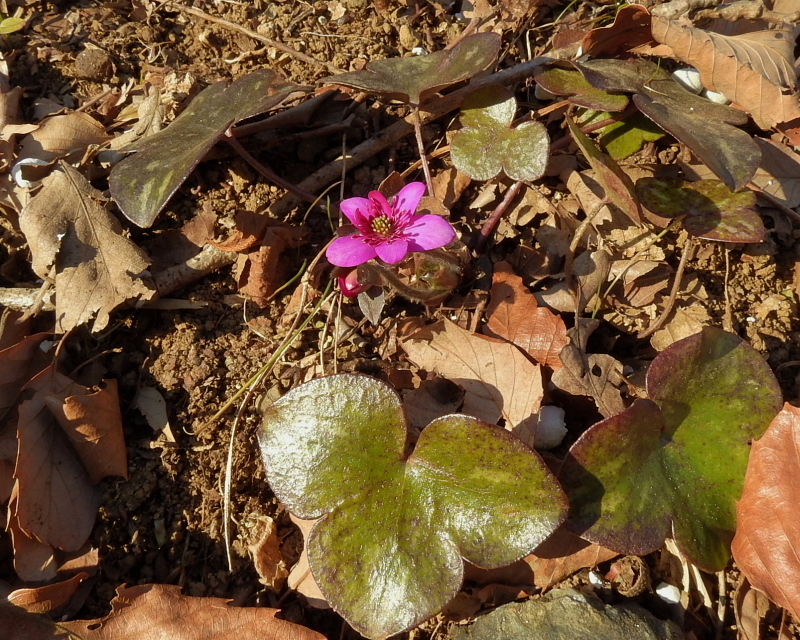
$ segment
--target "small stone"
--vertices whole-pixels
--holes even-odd
[[[73,64],[73,72],[76,78],[88,80],[96,82],[104,82],[109,80],[113,77],[115,69],[113,61],[110,55],[106,52],[100,49],[89,48],[82,51],[77,55]]]
[[[419,37],[408,25],[405,24],[400,26],[399,31],[399,42],[401,49],[409,51],[413,50],[421,41]]]

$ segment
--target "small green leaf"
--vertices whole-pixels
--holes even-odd
[[[277,105],[291,93],[303,89],[296,85],[284,82],[273,70],[263,69],[240,78],[229,85],[223,82],[214,84],[202,91],[170,125],[161,131],[124,148],[123,152],[134,151],[138,152],[120,161],[111,171],[109,181],[111,195],[127,219],[141,227],[150,227],[169,199],[208,151],[222,136],[230,125],[241,120],[261,113]]]
[[[454,164],[459,170],[475,180],[488,180],[495,177],[502,171],[513,180],[534,180],[544,175],[549,153],[549,140],[545,127],[537,121],[524,122],[515,128],[511,126],[517,107],[513,94],[503,87],[492,85],[479,90],[470,95],[462,107],[461,121],[463,128],[452,135],[451,144],[451,157]]]
[[[630,179],[610,156],[601,152],[588,136],[581,131],[568,116],[566,119],[573,138],[595,172],[595,177],[603,188],[608,199],[635,223],[641,223],[641,218],[639,204],[634,191],[634,185]]]
[[[761,355],[733,334],[708,326],[701,332],[673,344],[655,358],[647,374],[647,389],[651,400],[638,400],[624,412],[595,424],[574,444],[559,476],[572,502],[568,526],[584,538],[622,553],[643,555],[660,547],[666,537],[672,537],[689,560],[710,572],[723,569],[730,555],[730,543],[736,526],[735,503],[740,498],[749,452],[749,441],[761,436],[781,407],[781,393],[776,379]]]
[[[492,64],[499,53],[501,39],[498,34],[488,32],[470,35],[451,49],[442,50],[428,55],[371,61],[363,70],[330,76],[322,79],[323,84],[343,86],[401,101],[417,106],[440,89],[472,77]]]
[[[697,157],[703,162],[732,190],[738,191],[750,181],[759,165],[761,153],[751,135],[731,125],[746,124],[748,115],[731,107],[720,105],[693,94],[676,83],[668,72],[651,62],[643,59],[627,60],[598,59],[575,64],[592,86],[602,90],[633,92],[633,102],[641,112],[663,129],[688,146]]]
[[[747,243],[763,242],[766,232],[764,225],[755,208],[756,198],[752,190],[734,194],[719,180],[702,180],[695,182],[673,179],[642,178],[636,182],[636,191],[643,205],[657,215],[668,218],[687,216],[684,223],[687,232],[695,237],[724,242]]]
[[[399,396],[385,384],[365,376],[344,374],[313,380],[292,390],[265,411],[259,442],[270,484],[278,498],[300,518],[319,518],[308,539],[308,555],[313,574],[326,599],[355,629],[368,638],[385,638],[417,625],[440,610],[455,595],[463,579],[463,559],[487,568],[508,564],[530,552],[563,521],[566,510],[565,495],[538,455],[507,431],[465,415],[451,415],[437,419],[424,430],[411,456],[406,454],[407,428]]]
[[[599,131],[600,135],[599,142],[614,160],[622,160],[632,155],[641,149],[645,142],[650,142],[658,140],[664,136],[664,131],[652,121],[639,113],[634,113],[633,115],[605,127]]]
[[[26,21],[23,19],[15,17],[8,17],[0,21],[0,35],[6,35],[24,29]]]
[[[565,61],[556,63],[537,66],[534,76],[535,81],[546,90],[555,95],[568,96],[569,101],[577,105],[596,110],[614,112],[623,111],[628,104],[629,100],[625,94],[607,92],[593,87],[571,63]]]

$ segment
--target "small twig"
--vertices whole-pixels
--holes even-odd
[[[475,248],[476,252],[482,253],[487,243],[489,238],[493,233],[502,217],[505,213],[524,185],[524,181],[517,181],[510,187],[506,191],[503,199],[495,209],[482,227]]]
[[[312,57],[302,53],[285,44],[262,35],[256,32],[237,24],[224,19],[213,16],[205,12],[195,8],[176,3],[170,2],[168,5],[177,10],[242,33],[256,40],[260,41],[281,51],[297,59],[317,67],[321,67],[334,74],[343,73],[346,71],[329,63],[317,60]]]
[[[681,257],[670,294],[663,311],[658,319],[654,322],[645,330],[639,333],[637,337],[641,339],[648,337],[654,333],[664,325],[671,313],[677,298],[685,269],[691,254],[693,254],[694,244],[691,236],[688,236],[685,244],[683,253]]]
[[[222,267],[236,262],[239,253],[223,251],[212,245],[205,245],[200,253],[185,262],[154,273],[153,278],[159,297],[164,297]]]
[[[304,200],[312,203],[316,201],[316,196],[301,189],[278,175],[268,167],[264,165],[254,158],[233,135],[226,133],[224,138],[233,149],[257,171],[269,180]]]
[[[723,329],[730,332],[734,332],[733,323],[733,317],[729,290],[730,270],[730,250],[727,245],[723,245],[723,250],[725,254],[725,265],[724,288],[725,311],[723,318]]]
[[[434,196],[433,184],[424,143],[422,136],[422,127],[420,119],[420,114],[418,106],[414,106],[413,113],[413,123],[415,135],[419,153],[428,191],[428,195]]]

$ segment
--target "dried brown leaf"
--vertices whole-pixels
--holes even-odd
[[[584,37],[581,44],[583,54],[595,57],[612,57],[620,53],[629,51],[636,47],[653,42],[651,31],[651,16],[645,7],[637,4],[623,6],[617,13],[612,25],[593,29]]]
[[[304,596],[309,605],[318,609],[330,609],[330,606],[318,586],[311,572],[306,542],[311,530],[318,519],[308,520],[301,519],[290,513],[290,519],[301,531],[304,542],[302,553],[290,572],[288,579],[288,586]]]
[[[87,471],[91,482],[95,484],[104,478],[110,476],[118,476],[128,479],[127,458],[118,393],[117,380],[104,380],[105,388],[91,392],[87,389],[81,388],[80,393],[63,398],[58,395],[48,395],[45,399],[47,407],[55,417]]]
[[[734,36],[727,36],[706,31],[653,15],[652,20],[652,33],[656,40],[672,48],[675,57],[699,69],[704,87],[721,93],[748,112],[762,129],[768,129],[800,118],[800,101],[793,61],[794,43],[788,30],[773,30],[753,32]]]
[[[547,589],[557,584],[571,575],[585,568],[592,568],[619,555],[618,553],[604,547],[588,542],[566,529],[562,527],[553,534],[530,555],[523,560],[533,568],[536,585],[543,589]]]
[[[490,301],[486,309],[487,323],[483,330],[485,334],[512,342],[541,364],[558,370],[562,365],[558,355],[567,343],[566,326],[561,318],[546,307],[540,307],[535,297],[516,274],[508,263],[500,262],[495,265]]]
[[[401,344],[411,360],[421,368],[438,373],[463,387],[466,391],[462,412],[494,424],[501,418],[505,419],[507,429],[512,429],[527,420],[539,410],[543,394],[541,367],[533,363],[514,345],[506,341],[475,334],[459,327],[450,321],[445,320],[424,327],[412,335]]]
[[[112,136],[107,135],[103,126],[86,112],[74,112],[69,114],[52,116],[43,120],[37,129],[22,139],[19,152],[19,158],[35,158],[49,161],[73,153],[82,154],[87,147],[92,144],[99,145],[109,140]]]
[[[58,638],[57,629],[54,622],[45,616],[32,614],[19,607],[4,603],[0,603],[0,626],[7,634],[4,640],[51,640]]]
[[[458,411],[464,399],[464,390],[449,380],[437,377],[432,379],[423,380],[418,388],[409,390],[403,394],[403,406],[406,417],[412,427],[422,430],[435,419]]]
[[[46,613],[60,608],[68,603],[81,583],[90,576],[87,572],[81,572],[71,578],[43,587],[16,589],[8,597],[9,603],[22,608],[31,613]]]
[[[49,333],[40,333],[27,337],[16,344],[0,351],[0,423],[10,408],[14,406],[21,390],[29,380],[47,365],[47,361],[41,348],[42,343],[53,335]]]
[[[286,249],[299,246],[305,234],[305,230],[287,225],[276,225],[267,228],[263,235],[263,239],[258,247],[246,254],[245,258],[237,266],[237,281],[239,285],[239,292],[246,296],[259,306],[266,306],[275,290],[288,278],[286,261],[281,261],[281,255]]]
[[[14,569],[21,580],[28,582],[44,582],[52,580],[58,574],[53,546],[38,541],[21,528],[16,513],[17,497],[13,493],[8,506],[8,516],[7,529],[11,535],[14,554]]]
[[[796,619],[800,614],[800,521],[797,516],[796,506],[800,501],[800,486],[797,481],[797,472],[800,467],[800,408],[786,404],[761,438],[753,443],[745,479],[742,498],[737,507],[737,530],[732,545],[735,561],[752,585],[767,595],[772,601],[788,610]]]
[[[267,516],[259,516],[254,533],[256,538],[248,547],[255,568],[261,583],[277,591],[282,589],[288,575],[288,571],[284,562],[280,546],[281,545],[274,519]]]
[[[14,475],[17,481],[18,500],[15,511],[21,529],[44,544],[70,551],[79,550],[91,533],[99,503],[99,493],[91,483],[86,470],[73,452],[68,439],[60,428],[47,403],[48,396],[65,397],[81,393],[81,386],[49,367],[32,379],[25,387],[34,391],[33,396],[20,404],[17,431],[19,450]]]
[[[55,268],[55,276],[57,329],[62,333],[93,319],[92,331],[98,331],[108,325],[110,311],[128,301],[152,299],[156,292],[145,273],[150,263],[143,251],[123,236],[120,224],[99,202],[104,198],[79,172],[64,163],[44,180],[42,189],[25,208],[20,218],[20,226],[28,241],[33,256],[32,267],[38,276],[50,279]]]
[[[85,640],[140,640],[167,637],[171,640],[325,640],[321,634],[278,617],[280,610],[261,607],[232,607],[225,598],[205,598],[180,595],[180,586],[149,584],[131,587],[117,588],[117,596],[112,602],[112,612],[103,619],[66,622],[60,625]]]
[[[560,357],[564,367],[553,374],[552,382],[556,387],[569,394],[592,397],[596,402],[599,412],[606,418],[616,415],[626,409],[618,387],[622,382],[622,364],[611,356],[606,354],[586,354],[574,344],[569,344],[562,350]]]

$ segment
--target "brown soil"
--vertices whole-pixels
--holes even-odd
[[[175,294],[179,298],[205,304],[195,310],[142,310],[118,312],[109,329],[96,336],[81,333],[69,357],[76,363],[113,349],[98,359],[107,376],[119,379],[130,468],[129,481],[105,481],[103,503],[91,542],[100,553],[100,571],[79,616],[92,618],[106,614],[118,584],[168,583],[182,585],[186,594],[230,597],[239,604],[281,605],[286,617],[338,639],[343,625],[338,615],[309,608],[303,598],[261,585],[248,550],[261,515],[276,518],[286,563],[295,561],[303,540],[274,498],[266,482],[254,438],[259,419],[252,403],[232,437],[233,411],[203,431],[199,429],[262,366],[285,335],[284,311],[294,288],[286,289],[263,312],[248,305],[247,313],[260,334],[248,327],[229,267]],[[86,1],[32,2],[39,11],[24,33],[10,36],[2,47],[11,63],[11,84],[24,87],[24,121],[32,121],[37,98],[47,98],[73,108],[130,80],[160,82],[172,71],[191,75],[201,86],[270,65],[295,83],[312,84],[329,71],[301,62],[244,34],[181,12],[177,7],[193,3],[96,2]],[[200,8],[346,70],[361,68],[367,60],[403,55],[417,45],[431,51],[440,49],[464,27],[439,4],[356,0],[297,2],[196,3]],[[782,292],[794,289],[795,236],[784,220],[763,256],[739,248],[733,249],[728,294],[733,327],[762,351],[777,372],[788,400],[798,398],[797,362],[800,355],[796,306]],[[225,149],[218,159],[202,163],[169,204],[153,231],[130,231],[144,247],[159,230],[178,226],[206,206],[225,219],[239,209],[260,210],[283,194]],[[262,155],[289,181],[298,182],[341,151],[339,134],[289,145]],[[341,368],[379,375],[397,362],[388,325],[360,328],[359,337],[339,352]],[[277,395],[303,379],[317,350],[321,328],[306,331],[263,384],[262,393]],[[692,268],[706,288],[705,304],[716,325],[725,320],[725,252],[717,246],[701,250]],[[155,445],[153,431],[130,402],[141,384],[157,387],[165,396],[177,446]],[[393,164],[402,169],[416,157],[410,138],[353,173],[346,191],[359,194],[378,185]],[[231,437],[234,441],[231,511],[234,520],[233,571],[229,571],[223,537],[223,481]],[[288,273],[293,273],[330,237],[326,220],[309,220],[310,243],[287,253]],[[625,362],[653,353],[624,334],[607,328],[596,341]],[[384,317],[437,315],[398,298]],[[493,248],[491,260],[506,258],[520,239],[511,238]],[[541,6],[535,23],[547,24],[561,11]],[[532,35],[531,48],[542,48],[553,33],[545,29]],[[519,56],[526,43],[507,43],[508,63]],[[374,127],[386,126],[393,116],[372,114]],[[358,322],[361,313],[351,304],[344,315]],[[425,133],[440,138],[445,122]],[[565,191],[555,176],[550,178],[553,191]],[[677,264],[671,245],[664,243],[670,261]],[[474,221],[465,215],[464,230]],[[7,565],[0,573],[12,576]]]

